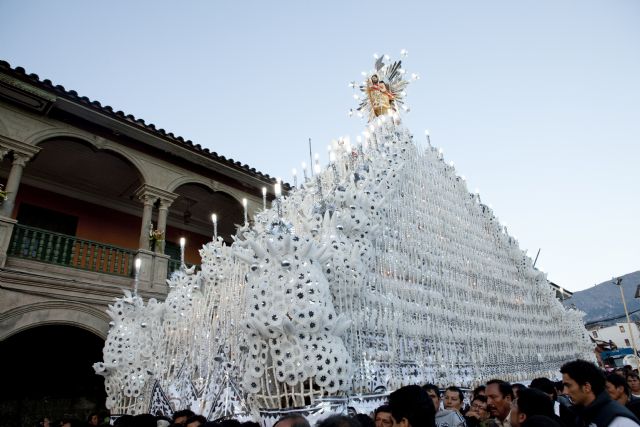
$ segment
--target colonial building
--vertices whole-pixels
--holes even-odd
[[[249,218],[263,206],[262,188],[272,189],[273,179],[233,159],[229,159],[135,117],[88,99],[0,60],[0,179],[7,196],[0,206],[0,342],[45,325],[65,325],[84,330],[102,339],[106,337],[110,320],[105,312],[108,304],[125,290],[134,288],[134,258],[140,258],[139,289],[144,298],[163,298],[167,291],[166,278],[180,263],[179,238],[186,238],[185,262],[189,264],[199,264],[198,248],[212,239],[213,229],[211,214],[217,214],[219,235],[228,241],[236,226],[244,221],[242,200],[246,198]]]

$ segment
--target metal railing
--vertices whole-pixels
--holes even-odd
[[[27,226],[15,224],[7,254],[9,256],[24,258],[62,266],[103,273],[125,276],[132,276],[135,253],[137,253],[133,250],[84,239]]]

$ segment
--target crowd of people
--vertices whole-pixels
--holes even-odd
[[[554,382],[547,378],[536,378],[527,386],[494,379],[476,388],[466,397],[463,389],[452,385],[442,391],[438,386],[431,384],[405,386],[391,393],[388,398],[388,403],[379,407],[371,414],[331,415],[318,422],[315,427],[555,427],[640,427],[640,378],[637,372],[628,367],[615,370],[607,375],[593,363],[582,360],[576,360],[561,366],[562,381]],[[257,422],[242,422],[232,419],[209,421],[189,410],[176,411],[171,418],[146,414],[133,416],[127,415],[117,419],[113,425],[123,427],[261,427]],[[312,427],[303,415],[295,414],[281,417],[272,427]],[[45,427],[76,427],[72,420],[64,420],[59,424],[39,424]],[[98,415],[91,414],[87,426],[99,426]]]

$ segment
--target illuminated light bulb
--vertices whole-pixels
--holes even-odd
[[[367,76],[367,72],[366,71],[362,71],[361,74],[361,75],[366,77]]]
[[[401,57],[406,58],[408,55],[408,50],[406,49],[401,49],[400,53]]]
[[[402,68],[401,68],[398,70],[400,74],[404,75],[406,72],[406,70]]]
[[[386,61],[389,61],[390,59],[389,55],[386,55],[385,53],[384,58]]]
[[[181,237],[179,241],[179,244],[182,249],[184,249],[186,244],[186,239],[183,237]]]
[[[315,164],[314,167],[314,172],[317,174],[319,174],[321,170],[321,169],[319,164]]]
[[[329,154],[329,159],[331,163],[334,163],[336,160],[336,156],[334,152],[332,151],[330,151]]]
[[[355,100],[359,100],[360,98],[361,97],[357,94],[354,94],[353,97]]]
[[[377,59],[381,58],[380,57],[378,53],[374,53],[373,56],[373,58],[377,60]]]
[[[363,117],[363,114],[360,112],[358,112],[357,115],[360,119],[361,118]]]
[[[319,155],[320,154],[316,153],[314,155],[314,160],[318,161],[317,160],[319,159]]]
[[[297,171],[294,167],[292,170],[292,174],[294,177],[297,176]]]
[[[267,188],[266,187],[262,187],[262,195],[265,196],[266,196],[267,192]]]
[[[425,132],[425,136],[430,136],[430,133],[428,129],[425,129],[424,134]]]
[[[466,181],[466,177],[463,175],[462,174],[461,179],[464,181]]]
[[[274,191],[276,198],[279,198],[281,195],[281,184],[278,182],[277,181],[275,185],[274,183]]]
[[[438,149],[439,154],[441,154],[441,156],[444,152],[445,151],[441,148]]]
[[[302,162],[301,166],[302,166],[303,171],[306,171],[307,167],[306,162]]]
[[[480,192],[478,188],[475,189],[475,194],[479,194],[479,192]]]
[[[363,142],[362,141],[362,137],[359,135],[357,136],[356,137],[356,141],[359,143]]]

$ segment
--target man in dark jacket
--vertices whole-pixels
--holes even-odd
[[[605,377],[602,371],[592,363],[584,360],[577,360],[567,363],[561,367],[560,371],[563,375],[564,389],[574,403],[578,415],[576,422],[576,427],[640,427],[640,421],[626,408],[611,399],[605,388]]]

